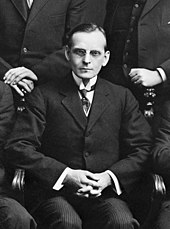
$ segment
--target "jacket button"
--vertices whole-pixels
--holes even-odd
[[[135,30],[133,28],[130,28],[130,33],[131,33]]]
[[[140,5],[136,3],[134,6],[136,7],[134,8],[138,8],[139,6]]]
[[[28,52],[27,48],[24,47],[23,50],[24,53],[27,53]]]
[[[84,153],[85,157],[87,157],[91,154],[88,152],[86,152]]]

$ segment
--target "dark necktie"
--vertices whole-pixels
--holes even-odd
[[[87,90],[85,89],[81,89],[83,90],[79,90],[82,96],[82,100],[81,98],[83,109],[86,115],[88,113],[90,106],[90,102],[86,96],[87,94]]]

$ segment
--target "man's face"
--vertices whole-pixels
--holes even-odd
[[[90,79],[97,75],[100,71],[101,67],[106,65],[109,59],[109,55],[110,55],[109,51],[105,51],[106,41],[104,36],[99,30],[88,33],[86,32],[78,32],[74,34],[73,35],[72,40],[72,44],[71,48],[66,47],[66,57],[70,63],[73,71],[78,77],[85,80]]]

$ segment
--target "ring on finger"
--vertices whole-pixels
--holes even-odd
[[[25,94],[28,92],[24,89],[21,89],[21,91]]]

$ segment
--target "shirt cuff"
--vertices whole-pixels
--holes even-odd
[[[109,170],[105,171],[109,174],[113,181],[115,186],[115,189],[114,189],[118,196],[119,195],[122,193],[122,190],[121,190],[119,182],[117,178],[114,173]]]
[[[60,176],[56,183],[54,184],[53,189],[58,191],[64,186],[63,183],[64,180],[70,169],[70,168],[67,167]]]
[[[167,78],[166,75],[165,71],[161,68],[157,68],[157,70],[159,73],[163,82],[166,81]]]

